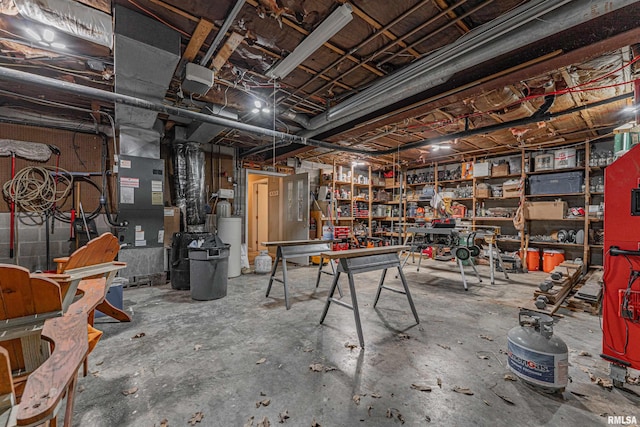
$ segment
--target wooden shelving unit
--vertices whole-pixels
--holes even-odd
[[[556,199],[562,199],[568,202],[569,207],[582,207],[585,211],[585,216],[545,220],[525,220],[525,231],[519,239],[501,237],[498,241],[512,246],[519,243],[522,249],[525,244],[524,234],[535,230],[566,229],[584,232],[584,243],[551,242],[530,240],[529,246],[554,247],[569,250],[574,257],[580,256],[590,264],[602,264],[592,260],[594,254],[602,254],[603,246],[590,240],[595,232],[590,234],[594,227],[601,233],[603,218],[589,213],[589,205],[597,205],[605,199],[603,191],[590,191],[592,176],[602,176],[606,166],[588,166],[592,148],[589,142],[572,146],[584,153],[584,165],[579,167],[549,170],[526,172],[528,164],[532,170],[534,163],[533,152],[526,152],[524,149],[517,153],[497,157],[489,160],[520,157],[520,173],[510,173],[506,175],[455,179],[439,179],[439,173],[461,165],[458,163],[434,163],[419,169],[406,171],[405,176],[419,174],[432,175],[434,179],[423,182],[410,182],[405,185],[406,190],[417,192],[426,185],[442,189],[449,189],[453,186],[460,187],[473,186],[473,197],[458,197],[451,199],[466,206],[467,215],[464,219],[470,222],[473,226],[482,225],[493,225],[513,231],[512,235],[517,234],[511,223],[514,219],[503,217],[480,216],[477,207],[486,203],[493,207],[500,207],[499,202],[504,201],[504,207],[513,208],[530,201],[550,201]],[[492,184],[520,178],[524,184],[530,176],[551,174],[563,172],[584,172],[584,186],[581,192],[569,193],[539,194],[526,194],[524,187],[520,196],[500,197],[478,197],[476,189],[478,183]],[[404,221],[409,222],[423,218],[407,214],[406,205]],[[464,160],[476,163],[485,158],[471,158]],[[564,147],[554,147],[548,151],[554,151]],[[408,199],[408,204],[417,201]],[[430,220],[430,215],[426,215],[425,220]],[[598,144],[610,144],[610,141]],[[602,151],[599,145],[595,149]]]

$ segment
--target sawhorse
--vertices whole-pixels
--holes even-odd
[[[324,252],[320,254],[322,264],[323,259],[340,260],[320,321],[322,325],[332,302],[350,309],[354,312],[354,317],[360,345],[364,349],[364,342],[357,300],[354,278],[355,274],[378,270],[382,271],[374,303],[376,307],[382,289],[388,290],[406,295],[412,312],[417,324],[419,320],[401,265],[399,253],[409,247],[402,245],[384,247]],[[347,273],[352,304],[333,298],[341,273]],[[388,268],[397,268],[403,285],[403,290],[390,287],[383,285]]]

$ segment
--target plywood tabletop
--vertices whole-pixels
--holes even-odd
[[[314,239],[312,240],[302,240],[280,241],[262,242],[262,245],[267,247],[278,246],[284,247],[287,246],[300,246],[317,244],[330,243],[334,242],[334,240],[328,240]]]
[[[410,249],[410,246],[402,245],[394,245],[392,246],[387,246],[370,248],[356,249],[337,251],[332,251],[322,252],[321,254],[322,258],[333,259],[354,258],[367,256],[384,254],[398,252]]]

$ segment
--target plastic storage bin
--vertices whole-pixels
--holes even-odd
[[[584,183],[584,172],[580,171],[554,173],[539,175],[533,175],[528,178],[529,184],[529,195],[555,194],[578,193],[583,192],[582,187]]]

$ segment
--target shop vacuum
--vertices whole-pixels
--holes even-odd
[[[568,347],[559,337],[553,335],[553,318],[545,314],[527,310],[522,310],[519,314],[519,326],[512,328],[508,333],[508,364],[511,371],[525,382],[549,393],[563,392],[568,382]]]

